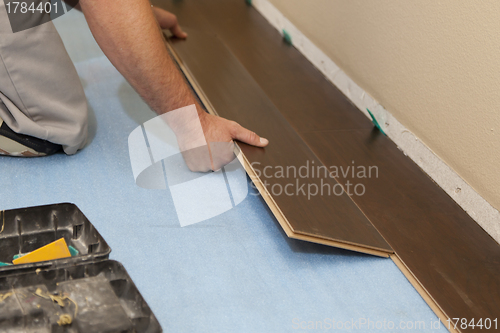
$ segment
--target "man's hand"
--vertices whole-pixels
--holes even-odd
[[[153,7],[154,14],[157,21],[161,29],[168,29],[176,37],[184,39],[187,38],[187,34],[181,28],[175,15],[161,8]]]
[[[205,115],[199,118],[201,123],[205,137],[208,143],[213,142],[228,142],[236,140],[258,147],[264,147],[268,145],[268,140],[260,137],[255,133],[243,127],[237,123],[226,119],[205,113]]]
[[[174,132],[176,136],[179,147],[187,166],[191,171],[198,172],[216,171],[232,161],[235,157],[235,146],[233,140],[237,140],[254,146],[263,147],[269,143],[267,139],[261,138],[256,134],[244,128],[235,122],[219,117],[207,114],[200,106],[192,105],[191,106],[170,112],[164,115],[163,118]]]
[[[233,140],[237,140],[254,146],[261,147],[267,146],[269,142],[267,139],[259,137],[257,134],[243,127],[237,123],[226,119],[205,113],[200,119],[204,135],[209,148],[209,152],[211,160],[211,167],[207,170],[196,170],[190,169],[193,171],[207,171],[211,170],[216,171],[233,160],[235,158],[234,151],[234,144]]]

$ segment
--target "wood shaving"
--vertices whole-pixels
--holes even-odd
[[[1,231],[0,229],[0,234],[4,231],[5,223],[5,215],[4,210],[1,211],[2,217],[2,222],[3,220]]]
[[[43,291],[39,288],[37,288],[36,292],[35,290],[35,295],[41,297],[45,299],[50,299],[50,297],[43,294]]]
[[[5,294],[0,294],[0,302],[2,302],[9,297],[13,295],[13,292],[9,292]]]
[[[64,301],[67,300],[71,302],[75,305],[75,317],[76,317],[78,310],[78,306],[76,302],[72,299],[69,297],[65,295],[61,296],[57,295],[53,295],[49,293],[44,294],[42,290],[38,287],[34,295],[41,297],[45,299],[49,299],[56,303],[61,307],[65,307],[66,305]]]
[[[72,322],[72,318],[71,316],[67,314],[62,314],[64,315],[60,315],[59,320],[57,322],[58,325],[61,326],[70,325]]]

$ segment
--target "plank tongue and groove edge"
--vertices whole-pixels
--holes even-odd
[[[238,155],[241,162],[288,237],[332,246],[384,257],[388,257],[393,251],[382,236],[345,192],[340,195],[322,195],[308,196],[294,189],[296,195],[273,195],[271,189],[275,186],[281,189],[291,183],[298,188],[303,184],[314,184],[320,188],[326,183],[332,189],[339,183],[333,178],[320,178],[295,179],[271,177],[265,177],[261,171],[267,166],[275,170],[279,167],[293,167],[297,170],[307,164],[321,166],[321,162],[303,141],[241,64],[215,35],[188,29],[189,41],[169,40],[167,46],[200,99],[209,112],[235,121],[270,140],[269,146],[264,149],[238,143],[242,153]]]

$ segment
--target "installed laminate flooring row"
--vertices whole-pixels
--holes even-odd
[[[440,188],[412,161],[397,149],[395,145],[379,133],[368,130],[355,130],[346,132],[312,132],[304,134],[305,141],[325,164],[346,164],[353,160],[359,161],[363,164],[378,166],[378,177],[364,179],[366,190],[365,195],[351,197],[390,244],[407,267],[449,318],[475,318],[497,318],[500,314],[500,246],[478,225]],[[349,175],[345,178],[340,177],[339,181],[357,181]]]

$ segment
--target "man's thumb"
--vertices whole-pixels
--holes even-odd
[[[259,137],[257,134],[245,128],[238,124],[236,130],[234,134],[234,139],[252,145],[259,147],[264,147],[266,146],[270,143],[267,139]]]
[[[177,24],[170,29],[172,33],[175,37],[182,38],[182,39],[187,38],[187,33],[184,32],[181,28],[179,24]]]

